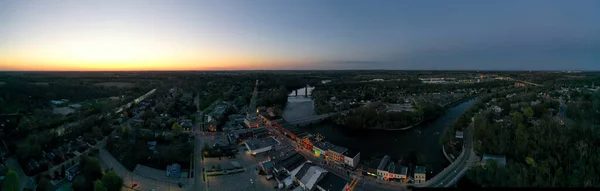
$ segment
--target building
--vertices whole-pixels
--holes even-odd
[[[66,177],[68,181],[73,181],[74,177],[80,173],[81,172],[79,166],[79,164],[75,165],[66,170],[65,177]]]
[[[351,169],[355,169],[360,161],[360,152],[357,152],[353,150],[348,149],[343,155],[344,157],[344,162],[345,166]]]
[[[272,174],[274,168],[274,164],[273,161],[269,160],[261,162],[259,164],[260,169],[266,173],[268,175]]]
[[[502,112],[503,109],[498,106],[494,106],[496,105],[492,106],[491,108],[494,112],[498,113]]]
[[[265,138],[253,140],[249,140],[244,143],[247,149],[250,153],[254,155],[265,152],[270,151],[273,147],[273,146],[281,144],[278,141],[271,137],[265,137]]]
[[[298,183],[301,188],[306,191],[311,191],[315,189],[319,181],[328,174],[328,171],[319,166],[315,165],[311,163],[305,163],[301,168],[295,175],[294,177],[294,181]]]
[[[455,136],[456,139],[463,139],[464,135],[465,134],[461,131],[456,131]]]
[[[407,180],[408,168],[397,164],[391,163],[390,162],[388,169],[388,175],[387,179],[390,180],[394,179],[399,180]]]
[[[366,174],[372,176],[377,177],[377,169],[382,160],[380,159],[376,159],[372,161],[371,161],[366,169]]]
[[[274,171],[278,173],[285,172],[289,173],[293,171],[294,169],[299,168],[302,164],[306,162],[306,159],[301,155],[295,152],[293,152],[293,153],[289,155],[285,155],[285,156],[275,160]]]
[[[334,147],[334,145],[326,141],[321,141],[323,142],[318,142],[317,144],[313,146],[313,149],[312,149],[315,155],[315,156],[320,157],[325,159],[327,156],[326,154],[329,149],[333,147]]]
[[[327,150],[326,154],[327,158],[325,158],[329,161],[332,161],[340,164],[344,164],[345,159],[344,154],[348,149],[344,147],[334,145],[334,146]]]
[[[424,183],[426,180],[426,168],[423,166],[415,166],[414,173],[413,173],[414,175],[413,176],[416,183]]]
[[[492,155],[484,154],[482,158],[482,164],[485,164],[489,160],[496,160],[499,165],[504,166],[506,165],[506,156],[500,155]]]
[[[272,122],[273,126],[274,126],[280,131],[287,136],[291,138],[296,141],[300,140],[299,139],[299,137],[303,137],[309,134],[303,131],[302,131],[294,125],[288,123],[284,121],[279,121],[281,122]]]
[[[378,179],[382,179],[382,180],[388,177],[389,172],[388,171],[388,165],[390,158],[388,155],[385,155],[382,159],[377,168],[377,175]]]
[[[271,133],[264,127],[260,127],[256,128],[253,128],[248,130],[252,132],[252,136],[256,138],[262,138],[266,137]]]
[[[348,185],[348,181],[332,173],[327,173],[317,184],[316,188],[320,191],[341,191],[345,190],[346,186]]]
[[[166,175],[167,177],[171,177],[180,178],[181,176],[181,166],[179,164],[175,163],[171,165],[169,165],[167,166],[166,171]]]
[[[262,125],[261,120],[256,114],[247,114],[245,118],[244,119],[244,125],[245,123],[248,128],[256,128]]]

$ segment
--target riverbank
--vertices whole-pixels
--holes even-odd
[[[366,160],[373,157],[380,157],[388,154],[392,159],[407,161],[415,152],[424,157],[425,163],[431,166],[428,169],[428,173],[435,175],[449,164],[443,153],[439,140],[441,133],[453,123],[474,101],[467,101],[452,108],[446,113],[434,120],[429,121],[413,127],[414,129],[402,131],[390,131],[379,129],[375,130],[369,129],[351,129],[329,122],[322,123],[309,126],[301,127],[300,130],[313,134],[320,134],[324,136],[326,141],[361,153],[361,158]],[[427,144],[415,144],[417,143],[429,143]]]
[[[445,114],[449,110],[453,107],[457,105],[465,102],[470,100],[476,96],[467,96],[467,97],[460,99],[450,103],[444,105],[445,111],[444,113],[439,115],[433,116],[427,119],[421,120],[421,121],[409,126],[402,128],[395,129],[387,128],[374,128],[374,129],[390,131],[401,131],[408,130],[412,128],[420,125],[424,123],[432,121],[436,119]]]

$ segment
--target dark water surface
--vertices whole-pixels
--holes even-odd
[[[434,120],[420,125],[408,130],[402,131],[374,130],[363,130],[349,129],[330,123],[319,124],[308,127],[302,127],[302,129],[310,133],[319,133],[323,135],[326,140],[334,144],[361,152],[361,160],[367,160],[376,156],[389,155],[392,159],[396,161],[408,156],[411,151],[415,151],[423,155],[427,164],[431,167],[430,172],[436,174],[449,164],[443,155],[439,139],[444,130],[452,125],[457,118],[475,101],[470,100],[449,109],[445,114]],[[292,108],[286,108],[286,112],[291,112],[306,113],[306,111],[296,111]]]

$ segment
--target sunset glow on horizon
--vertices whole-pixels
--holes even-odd
[[[216,70],[363,69],[529,69],[552,68],[600,69],[600,24],[600,13],[594,7],[600,7],[600,1],[567,2],[563,1],[505,1],[493,3],[466,0],[454,2],[439,1],[432,3],[417,1],[403,1],[349,2],[340,0],[322,1],[288,1],[268,0],[246,1],[184,1],[173,2],[149,0],[115,1],[0,1],[0,71],[121,71],[144,70]]]

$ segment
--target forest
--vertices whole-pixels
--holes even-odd
[[[600,124],[598,120],[600,108],[600,92],[593,92],[583,93],[576,97],[571,97],[571,103],[567,105],[566,116],[575,122],[571,124],[562,124],[552,116],[556,114],[548,112],[559,109],[558,103],[549,102],[510,110],[511,121],[503,124],[493,122],[494,115],[487,113],[475,117],[475,150],[478,155],[487,154],[505,155],[508,162],[505,167],[494,162],[472,168],[468,173],[468,177],[483,186],[488,187],[510,186],[515,187],[525,186],[530,187],[600,187],[600,149],[594,145],[600,145]]]

